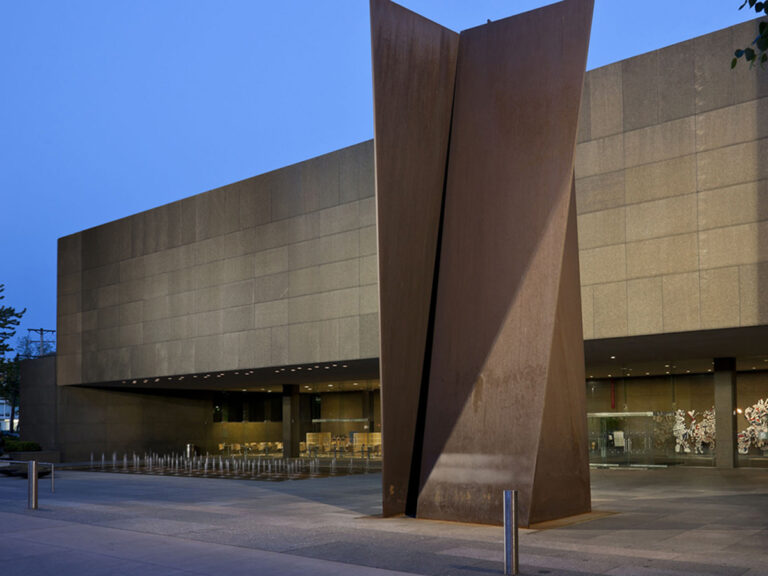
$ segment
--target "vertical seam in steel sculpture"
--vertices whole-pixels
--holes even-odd
[[[449,163],[453,118],[455,103],[455,80],[454,85],[446,150],[445,166],[438,229],[437,234],[431,296],[424,352],[424,360],[419,395],[417,414],[415,426],[411,465],[407,491],[405,513],[410,516],[417,516],[418,499],[421,486],[421,477],[423,450],[430,377],[438,290],[441,252],[444,223]]]

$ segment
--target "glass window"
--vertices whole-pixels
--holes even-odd
[[[759,467],[768,467],[768,372],[759,371],[753,372],[741,372],[737,373],[736,397],[737,415],[736,422],[738,461],[738,466]]]
[[[282,438],[282,400],[280,386],[261,392],[221,392],[213,394],[213,409],[212,448],[213,452],[227,456],[231,455],[242,456],[256,455],[281,456],[283,451]]]
[[[305,454],[315,456],[326,456],[340,458],[381,458],[380,392],[378,380],[361,381],[329,382],[303,386],[302,391],[306,399],[302,406],[307,406],[309,418],[303,421],[301,451]]]
[[[609,465],[657,465],[680,464],[713,465],[715,440],[714,419],[714,382],[711,374],[687,374],[679,375],[587,380],[588,440],[591,463]]]

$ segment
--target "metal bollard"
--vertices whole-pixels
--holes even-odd
[[[504,490],[504,540],[505,544],[504,559],[504,575],[516,575],[519,573],[518,550],[518,490]]]
[[[38,509],[38,465],[37,461],[33,460],[28,462],[28,508],[34,510]]]
[[[55,468],[53,463],[49,466],[51,466],[51,493],[55,493]]]

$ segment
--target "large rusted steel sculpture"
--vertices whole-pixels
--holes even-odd
[[[577,124],[594,0],[569,0],[456,34],[387,0],[371,0],[375,127],[376,185],[379,240],[384,513],[500,524],[503,489],[519,489],[522,525],[590,511],[585,408],[584,367],[573,172]]]

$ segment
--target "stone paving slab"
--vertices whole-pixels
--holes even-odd
[[[0,477],[0,575],[177,574],[191,575],[226,574],[410,574],[468,576],[503,573],[503,535],[501,527],[399,518],[381,518],[381,476],[375,474],[281,482],[266,482],[65,471],[58,475],[55,495],[44,481],[40,485],[40,510],[26,511],[26,480]],[[622,576],[768,575],[768,470],[663,469],[659,470],[593,470],[592,475],[594,515],[554,524],[520,532],[521,574],[560,576],[599,574]]]
[[[86,575],[124,574],[235,575],[245,574],[318,575],[355,574],[375,576],[397,576],[401,573],[254,549],[195,541],[179,538],[83,524],[58,522],[54,528],[7,529],[0,541],[0,554],[3,564],[3,575]],[[17,514],[0,512],[0,525],[11,526],[15,524]]]

